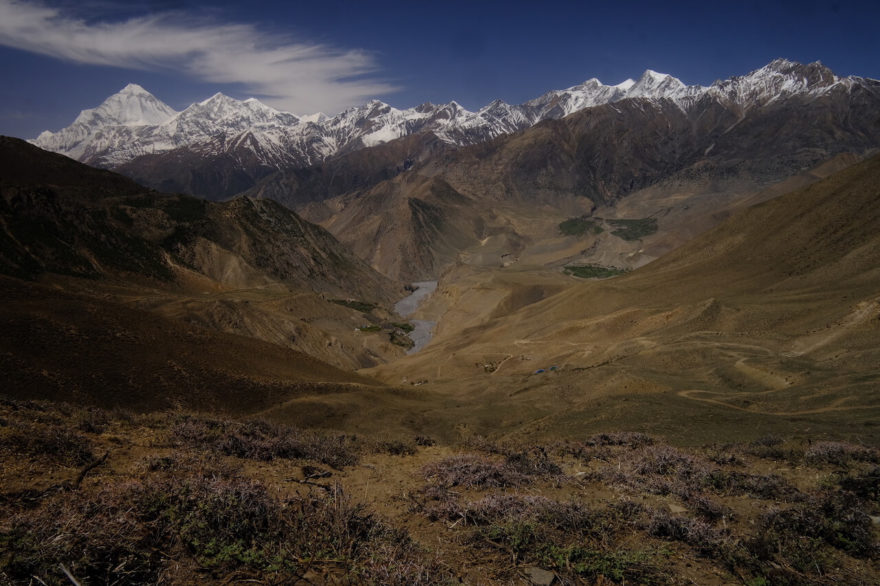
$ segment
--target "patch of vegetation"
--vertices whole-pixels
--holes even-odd
[[[385,453],[398,456],[409,455],[413,455],[417,452],[415,444],[399,440],[387,440],[378,442],[375,447],[375,451],[379,453]]]
[[[367,314],[376,308],[376,304],[363,301],[348,299],[329,299],[330,302],[350,308]]]
[[[626,270],[598,265],[590,264],[588,265],[569,265],[564,267],[565,274],[572,275],[579,278],[607,278],[617,276],[626,273]]]
[[[563,235],[582,236],[590,232],[594,234],[600,234],[604,230],[597,221],[586,216],[582,216],[575,218],[571,218],[562,222],[558,226],[559,230]]]
[[[632,551],[628,550],[608,551],[593,549],[574,544],[562,547],[551,542],[540,549],[538,559],[542,565],[555,568],[559,571],[567,571],[576,574],[579,578],[599,581],[603,578],[615,583],[644,583],[661,584],[670,580],[653,564],[656,557],[665,558],[668,554],[662,551]]]
[[[669,580],[657,563],[658,552],[636,551],[608,547],[608,541],[618,534],[631,533],[642,510],[634,503],[618,503],[602,511],[592,509],[577,501],[559,501],[536,495],[490,494],[478,500],[461,502],[450,492],[443,492],[426,493],[439,501],[427,505],[425,511],[429,518],[454,521],[454,525],[467,528],[465,541],[473,547],[485,547],[503,553],[507,559],[520,564],[532,564],[551,569],[566,583],[587,579],[601,583],[603,579],[615,582],[664,583]],[[663,564],[666,556],[661,554],[659,562]]]
[[[421,435],[417,435],[414,440],[415,444],[419,446],[428,447],[436,445],[436,441],[429,436]]]
[[[867,462],[880,465],[880,451],[866,447],[838,441],[821,441],[813,444],[807,449],[804,455],[806,461],[812,464],[826,463],[844,467],[856,462]]]
[[[91,442],[85,437],[61,424],[47,424],[28,422],[16,422],[11,424],[0,427],[0,451],[30,458],[40,458],[63,465],[74,466],[85,464],[93,459],[93,450]]]
[[[527,466],[520,462],[498,461],[487,457],[470,454],[463,454],[445,459],[428,465],[423,470],[425,477],[438,485],[445,487],[456,487],[475,488],[520,486],[532,483],[536,474],[531,474]]]
[[[381,326],[372,324],[373,325],[369,325],[361,326],[357,328],[359,331],[367,333],[383,331]]]
[[[447,570],[429,561],[404,532],[384,525],[338,490],[306,493],[283,502],[270,494],[264,484],[216,470],[187,471],[178,468],[173,474],[157,473],[132,481],[111,481],[95,490],[57,496],[40,509],[17,516],[2,538],[7,555],[1,571],[12,581],[27,581],[38,575],[53,583],[66,583],[65,571],[84,583],[167,583],[171,572],[192,571],[184,581],[218,581],[224,577],[247,577],[258,582],[289,583],[301,581],[311,570],[331,567],[354,582],[385,583],[442,583],[450,578]]]
[[[665,539],[684,542],[692,546],[702,555],[710,557],[717,557],[722,549],[727,538],[725,533],[717,529],[709,522],[688,517],[675,516],[664,512],[656,512],[647,526],[648,534]]]
[[[836,477],[837,483],[842,490],[855,494],[857,497],[874,504],[876,510],[880,509],[880,466],[874,466],[866,470]]]
[[[392,326],[403,331],[407,333],[411,333],[416,327],[407,322],[400,323],[392,322]]]
[[[5,484],[0,487],[0,583],[217,583],[243,581],[267,583],[448,584],[480,577],[480,584],[520,583],[535,567],[553,574],[559,584],[597,583],[676,584],[684,581],[753,584],[875,584],[880,549],[871,516],[880,513],[878,466],[874,448],[840,442],[763,438],[753,443],[682,448],[638,432],[613,432],[547,445],[469,436],[466,453],[425,461],[436,441],[430,438],[365,438],[319,433],[265,422],[166,412],[143,415],[35,401],[0,400],[0,466]],[[450,542],[432,555],[420,548],[403,528],[417,526],[423,543]],[[780,449],[790,465],[776,466],[763,459],[770,449]],[[406,501],[411,508],[383,521],[373,511],[397,508]],[[348,493],[336,479],[342,476],[369,488]],[[370,463],[356,469],[359,454],[368,454]],[[343,476],[330,469],[351,466]]]
[[[186,416],[181,416],[170,430],[172,441],[178,445],[210,450],[227,455],[250,460],[269,461],[276,459],[303,459],[315,461],[337,468],[357,463],[358,457],[350,438],[343,435],[323,435],[289,426],[273,424],[257,420],[242,422]]]
[[[609,224],[616,228],[610,233],[626,241],[634,241],[650,235],[656,233],[658,229],[656,218],[643,218],[641,219],[617,219],[607,220]]]

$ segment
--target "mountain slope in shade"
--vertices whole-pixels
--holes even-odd
[[[5,374],[4,395],[25,399],[45,399],[137,410],[183,408],[231,412],[238,414],[252,413],[307,395],[350,391],[352,386],[375,385],[374,381],[336,368],[297,351],[251,338],[213,331],[108,301],[96,299],[37,284],[0,276],[0,315],[4,325],[0,334],[0,363]]]
[[[222,283],[224,270],[216,268],[217,259],[224,255],[278,282],[335,296],[353,296],[389,305],[399,296],[395,285],[354,257],[326,231],[299,218],[295,213],[270,200],[241,199],[219,205],[190,197],[153,193],[118,175],[94,169],[55,154],[47,153],[17,139],[1,138],[0,159],[4,172],[0,182],[4,245],[2,257],[4,273],[29,276],[48,271],[90,277],[120,272],[136,273],[166,280],[173,279],[175,265],[181,264],[204,272]]]
[[[63,290],[140,309],[212,329],[251,337],[304,352],[345,369],[372,365],[403,353],[387,332],[365,335],[358,328],[373,322],[382,324],[394,322],[388,308],[406,294],[402,286],[376,273],[323,229],[304,221],[290,210],[273,201],[243,198],[220,205],[188,196],[152,192],[119,175],[85,166],[61,155],[45,152],[20,140],[0,137],[0,274],[51,283]]]

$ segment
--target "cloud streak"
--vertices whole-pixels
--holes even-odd
[[[154,71],[177,71],[201,81],[238,84],[274,107],[300,114],[322,111],[331,114],[375,96],[399,89],[376,78],[378,67],[374,56],[367,52],[296,41],[286,36],[266,33],[249,24],[224,24],[177,12],[137,17],[117,22],[87,22],[45,5],[8,0],[0,0],[0,44],[10,47],[77,63]]]

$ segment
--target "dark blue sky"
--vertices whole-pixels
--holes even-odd
[[[686,83],[706,85],[719,78],[745,74],[780,56],[805,63],[820,60],[839,74],[880,78],[880,2],[733,2],[720,6],[706,2],[551,2],[440,2],[284,1],[214,2],[190,0],[119,2],[112,0],[47,0],[43,2],[0,0],[0,133],[29,138],[46,129],[56,130],[71,123],[78,111],[96,105],[131,81],[140,84],[177,110],[220,91],[238,98],[255,96],[272,105],[301,115],[323,110],[328,115],[376,96],[401,109],[426,101],[445,102],[453,99],[473,110],[498,97],[514,104],[595,77],[612,85],[651,69],[674,75]]]

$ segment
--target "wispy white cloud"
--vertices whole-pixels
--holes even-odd
[[[147,15],[114,22],[88,22],[45,4],[27,3],[14,0],[0,0],[0,44],[77,63],[156,71],[179,71],[202,81],[240,84],[246,91],[260,96],[274,107],[302,114],[320,111],[332,113],[375,96],[395,91],[395,87],[376,78],[378,67],[374,56],[367,52],[298,41],[286,36],[267,33],[250,24],[226,24],[178,12]]]

